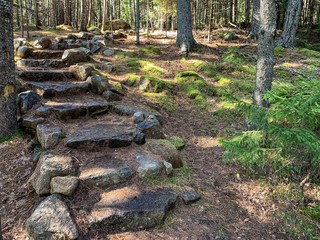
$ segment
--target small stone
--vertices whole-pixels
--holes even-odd
[[[51,194],[57,193],[69,196],[73,195],[78,185],[78,178],[73,176],[67,176],[59,177],[59,176],[51,179]]]
[[[146,116],[144,115],[146,114],[141,111],[137,111],[139,112],[135,112],[133,116],[133,119],[134,123],[139,123],[144,121]]]
[[[40,49],[45,49],[49,48],[52,43],[50,39],[46,37],[40,37],[42,38],[38,38],[33,44],[34,47]]]
[[[137,154],[136,155],[137,161],[139,164],[139,168],[138,166],[137,172],[140,178],[152,178],[159,177],[161,174],[163,167],[163,163],[153,158],[154,157],[150,155],[145,153],[139,153]]]
[[[146,120],[137,124],[137,128],[145,134],[146,138],[150,138],[159,139],[165,138],[164,134],[161,127],[160,123],[156,118],[155,116],[151,115],[150,114]]]
[[[103,55],[108,56],[106,57],[110,57],[114,55],[115,53],[115,51],[110,49],[107,49],[103,51]]]
[[[173,174],[173,168],[172,164],[166,161],[163,161],[163,165],[164,165],[167,176],[172,176]]]
[[[77,40],[77,36],[73,34],[68,34],[67,37],[67,39]]]
[[[98,43],[94,43],[90,44],[90,49],[91,53],[95,53],[96,52],[100,49],[101,49],[102,46],[97,42]]]
[[[136,129],[133,133],[133,141],[138,145],[142,145],[146,143],[144,132],[143,134],[140,130]]]
[[[16,50],[21,46],[27,46],[28,44],[28,43],[26,38],[15,38],[14,41],[14,49]]]
[[[27,115],[23,115],[22,121],[22,125],[25,129],[28,132],[34,134],[36,133],[36,128],[38,124],[45,123],[46,119],[42,117],[39,117],[35,115],[31,115],[25,114]]]
[[[30,56],[32,52],[32,49],[27,46],[22,46],[18,48],[17,52],[17,56],[22,58],[26,58]]]
[[[44,153],[40,158],[38,162],[35,170],[30,178],[30,181],[36,192],[39,195],[47,194],[51,192],[51,188],[50,183],[51,183],[51,179],[55,177],[62,176],[75,175],[77,171],[78,166],[76,164],[74,159],[68,156],[59,155],[55,155],[50,153]]]
[[[62,130],[60,127],[51,125],[49,124],[38,124],[36,130],[38,140],[43,148],[47,149],[52,148],[58,144],[60,139],[62,135]]]
[[[106,90],[108,91],[104,91],[102,95],[107,101],[120,101],[122,100],[122,96],[118,94],[111,90]]]
[[[69,71],[73,73],[77,79],[81,81],[85,81],[91,74],[93,69],[93,67],[88,65],[72,65],[69,67]]]
[[[36,104],[41,101],[41,96],[36,93],[35,92],[30,90],[30,91],[23,92],[19,93],[17,99],[17,103],[19,107],[19,110],[21,114],[24,114],[29,110]]]
[[[111,65],[113,64],[109,62],[101,65],[100,64],[100,69],[106,71],[107,73],[111,73],[114,69],[113,65]]]
[[[78,231],[76,225],[70,215],[67,205],[62,201],[58,195],[51,195],[41,202],[39,205],[31,215],[26,221],[26,229],[30,239],[48,240],[67,239],[73,240],[78,238]]]
[[[193,203],[201,199],[201,197],[197,192],[193,191],[187,191],[183,193],[182,192],[181,197],[186,205],[192,204]]]
[[[90,39],[94,37],[94,34],[89,32],[82,32],[84,31],[78,33],[78,37],[82,39]]]
[[[96,75],[94,76],[90,76],[87,81],[91,83],[91,89],[93,93],[102,94],[109,86],[108,80],[107,78],[103,76]]]

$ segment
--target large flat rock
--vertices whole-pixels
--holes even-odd
[[[172,189],[166,188],[160,189],[153,191],[143,191],[133,187],[126,187],[114,191],[103,193],[99,202],[94,205],[89,220],[90,226],[94,228],[103,228],[112,232],[129,231],[136,231],[153,227],[162,223],[164,220],[169,209],[173,208],[178,197]]]
[[[62,57],[64,51],[62,50],[34,50],[29,54],[28,58],[37,59],[57,59]]]
[[[83,147],[102,147],[107,146],[113,148],[130,146],[133,140],[132,134],[134,130],[133,126],[128,125],[118,124],[96,124],[98,125],[91,126],[84,128],[78,130],[73,133],[68,135],[65,142],[67,146],[72,148]]]
[[[68,70],[61,69],[57,69],[33,68],[30,68],[26,69],[21,69],[16,71],[17,75],[24,80],[37,82],[48,81],[66,81],[71,79],[75,77],[74,76],[73,73]]]
[[[22,59],[16,62],[18,68],[34,67],[39,68],[62,68],[66,67],[66,64],[60,59]]]
[[[90,115],[90,116],[99,114],[106,113],[110,110],[111,106],[107,101],[100,99],[91,99],[86,101],[64,102],[59,102],[49,101],[45,103],[40,107],[36,110],[37,116],[42,116],[49,117],[53,113],[57,118],[65,120],[77,118],[81,116]]]
[[[44,97],[44,98],[48,98],[58,96],[60,96],[72,94],[78,94],[87,92],[90,88],[90,84],[87,82],[35,82],[31,81],[26,83],[28,87],[35,91],[38,94]]]

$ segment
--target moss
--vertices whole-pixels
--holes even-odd
[[[286,49],[281,46],[276,46],[274,50],[274,55],[277,56],[283,56],[286,50]]]
[[[162,76],[164,74],[164,70],[161,68],[157,66],[152,63],[147,63],[149,64],[143,65],[145,66],[141,69],[144,73],[155,76]]]
[[[110,81],[109,83],[112,87],[113,89],[122,94],[125,94],[125,90],[121,83],[119,82]]]
[[[298,52],[305,56],[305,57],[310,58],[320,58],[320,52],[312,50],[305,48],[302,48],[298,49]]]
[[[206,83],[206,81],[195,72],[193,71],[183,71],[185,72],[181,72],[176,75],[176,80],[179,86],[182,90],[190,99],[194,99],[195,104],[202,109],[206,109],[208,106],[206,96],[212,96],[216,93],[215,92],[214,88]]]
[[[215,77],[217,74],[217,69],[218,67],[212,64],[203,64],[199,67],[199,71],[203,72],[207,77]]]
[[[171,113],[175,111],[175,108],[174,101],[171,97],[166,94],[166,92],[161,92],[163,93],[144,93],[145,96],[150,99],[154,102],[159,105],[167,111]]]
[[[177,150],[182,150],[185,146],[185,142],[183,138],[176,136],[172,136],[174,137],[170,137],[168,140],[172,143],[170,144],[173,144]]]
[[[140,53],[138,54],[149,55],[159,55],[161,54],[161,50],[153,46],[147,46],[149,47],[140,48],[138,52]]]
[[[237,53],[238,48],[228,48],[228,50],[223,56],[223,60],[228,63],[235,65],[242,65],[246,63],[246,59],[242,56]]]
[[[12,134],[8,136],[4,136],[0,135],[0,143],[6,142],[11,143],[14,138],[21,138],[25,137],[25,133],[22,128],[20,128],[20,127],[16,129]]]
[[[135,58],[137,57],[137,53],[133,52],[120,51],[116,53],[115,56],[116,58],[120,59],[131,58]]]
[[[168,90],[172,87],[171,86],[170,82],[154,77],[150,76],[143,76],[140,78],[139,85],[139,89],[146,92],[157,93],[167,90]]]
[[[125,82],[125,86],[126,85],[130,87],[131,87],[135,85],[139,82],[140,78],[140,76],[139,75],[131,74],[130,74]]]

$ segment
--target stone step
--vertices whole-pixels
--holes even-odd
[[[33,59],[57,59],[61,58],[64,52],[64,50],[32,50],[28,56],[28,58]]]
[[[27,68],[23,69],[18,69],[16,72],[17,76],[24,80],[29,81],[39,82],[46,81],[66,81],[71,79],[75,77],[74,76],[73,73],[66,69],[55,69],[35,68]]]
[[[107,124],[102,123],[79,129],[70,134],[68,134],[65,140],[65,145],[70,148],[87,147],[92,148],[103,147],[107,146],[111,148],[125,147],[131,145],[133,141],[133,133],[135,129],[132,125],[120,124],[113,123]]]
[[[33,67],[40,68],[65,68],[66,66],[66,64],[60,59],[22,59],[18,61],[17,61],[16,65],[18,69],[19,68]]]
[[[168,188],[146,191],[133,186],[131,186],[103,193],[99,202],[95,204],[88,218],[90,227],[97,229],[102,229],[108,232],[114,232],[137,231],[150,228],[162,224],[166,217],[169,210],[173,208],[177,200],[177,194],[172,189]]]
[[[49,101],[45,102],[42,106],[36,109],[35,114],[40,117],[44,117],[49,118],[51,115],[59,119],[65,120],[70,119],[74,119],[79,117],[88,115],[93,116],[98,115],[109,112],[112,106],[112,105],[105,100],[101,99],[90,99],[83,101],[77,100],[79,101],[65,102]]]
[[[31,89],[35,91],[38,94],[45,98],[49,98],[57,96],[62,96],[70,94],[79,94],[87,92],[90,90],[90,84],[87,82],[78,82],[74,81],[70,82],[37,82],[27,81],[29,82],[25,82],[26,86]]]

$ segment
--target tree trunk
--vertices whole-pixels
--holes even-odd
[[[0,66],[0,114],[0,136],[5,136],[11,134],[15,129],[17,125],[17,117],[16,100],[17,96],[16,87],[15,75],[14,54],[13,41],[12,8],[12,0],[0,0]]]
[[[301,10],[302,5],[301,0],[289,0],[289,1],[286,13],[284,28],[280,39],[278,44],[285,48],[294,48],[295,38],[299,22]]]
[[[80,13],[81,17],[80,24],[80,31],[86,31],[85,14],[85,0],[81,0]]]
[[[256,105],[263,107],[268,107],[268,102],[262,97],[267,91],[271,90],[272,84],[273,75],[274,59],[274,41],[276,30],[276,16],[277,16],[275,0],[261,0],[260,13],[260,18],[261,22],[258,39],[259,39],[257,57],[256,87],[253,96],[253,100]]]
[[[136,21],[135,19],[136,27],[136,44],[139,45],[140,45],[140,5],[139,0],[136,0]]]
[[[181,48],[182,52],[187,55],[191,48],[196,45],[196,41],[194,39],[192,32],[192,26],[191,11],[190,0],[178,0],[177,3],[177,15],[178,13],[177,19],[178,29],[177,33],[176,46]]]
[[[22,0],[19,0],[20,14],[20,24],[21,36],[24,37],[24,20],[23,9],[23,5]]]
[[[257,40],[258,38],[259,33],[260,19],[260,0],[253,0],[253,6],[252,17],[251,28],[249,36],[253,39]]]
[[[40,20],[39,17],[38,2],[38,0],[34,0],[34,9],[35,7],[34,12],[35,24],[37,28],[42,25]]]
[[[103,0],[103,10],[102,15],[103,13],[102,27],[102,31],[105,31],[107,28],[106,23],[107,25],[108,17],[108,12],[107,10],[108,6],[108,2],[107,0]]]

